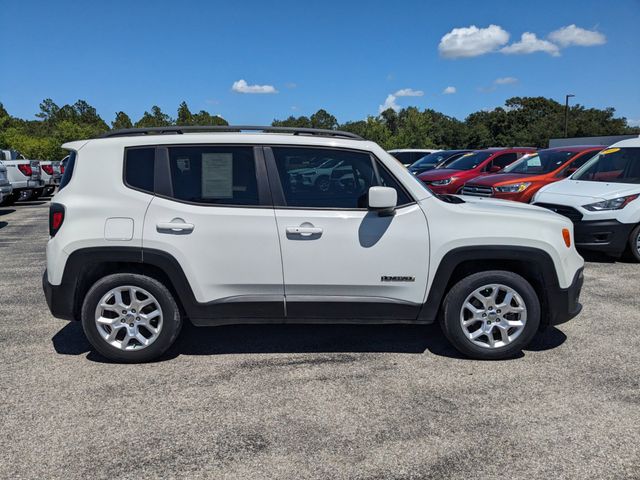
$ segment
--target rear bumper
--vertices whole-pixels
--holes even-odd
[[[63,285],[57,286],[51,285],[48,280],[47,270],[45,270],[42,281],[42,285],[46,301],[50,311],[54,317],[66,320],[75,320],[74,315],[73,295],[65,289]]]
[[[590,250],[594,250],[618,255],[623,253],[627,245],[628,239],[631,232],[635,225],[621,223],[616,220],[598,220],[596,221],[580,221],[574,223],[574,231],[576,247]]]
[[[548,325],[556,325],[564,323],[577,316],[582,311],[582,306],[579,302],[579,298],[584,281],[583,270],[581,267],[576,273],[571,285],[566,289],[559,289],[552,291],[547,291],[548,309],[549,312]]]

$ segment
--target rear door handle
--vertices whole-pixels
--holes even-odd
[[[317,227],[295,226],[286,227],[286,233],[290,235],[296,235],[305,236],[318,235],[323,233],[323,228]]]
[[[159,223],[157,225],[157,231],[160,233],[190,233],[195,229],[195,225],[190,223],[186,223],[182,221],[171,221],[173,222]]]

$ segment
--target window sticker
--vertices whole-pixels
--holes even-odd
[[[202,198],[233,198],[233,153],[202,153]]]
[[[190,170],[190,158],[188,157],[180,157],[176,159],[176,164],[181,173],[184,173]]]
[[[602,155],[606,155],[609,154],[614,153],[620,150],[620,148],[609,148],[611,149],[607,149],[601,152]]]

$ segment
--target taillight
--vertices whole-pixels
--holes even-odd
[[[50,237],[54,237],[61,227],[64,221],[65,215],[65,209],[63,205],[56,203],[50,203],[49,222],[49,231]]]
[[[65,174],[64,173],[65,168],[64,165],[60,164],[60,165],[59,169],[61,174]]]
[[[18,164],[18,168],[24,175],[29,177],[31,176],[33,172],[31,166],[27,164]]]
[[[53,175],[53,166],[51,165],[41,165],[42,170],[49,175]]]

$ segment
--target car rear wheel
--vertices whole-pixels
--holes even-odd
[[[633,260],[640,263],[640,223],[632,231],[629,240],[629,251]]]
[[[444,312],[441,323],[445,335],[458,351],[470,357],[478,359],[500,359],[512,357],[519,352],[530,342],[538,329],[540,322],[540,303],[534,288],[522,277],[512,272],[500,271],[486,271],[471,275],[458,282],[448,293],[443,304]]]
[[[18,199],[18,195],[14,194],[16,193],[11,193],[0,202],[0,206],[13,206]]]
[[[83,329],[89,341],[100,354],[114,361],[132,363],[151,361],[163,354],[174,342],[181,328],[182,321],[178,306],[169,290],[160,282],[147,276],[135,274],[114,274],[103,278],[94,284],[86,295],[82,309],[82,321]]]

